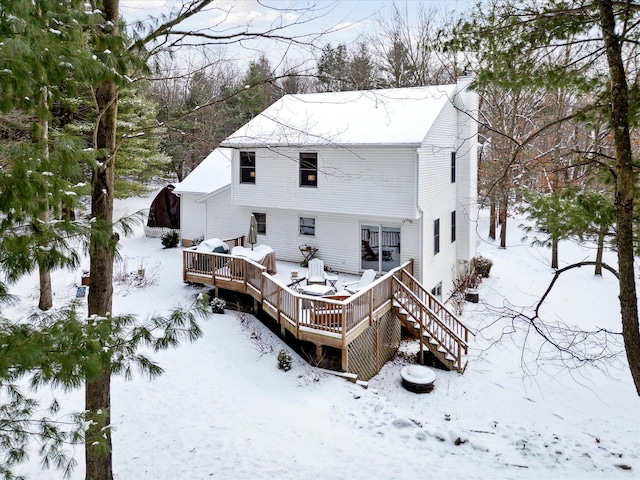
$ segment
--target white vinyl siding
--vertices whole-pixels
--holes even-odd
[[[318,248],[317,258],[323,259],[327,267],[339,272],[358,274],[360,270],[361,247],[360,242],[360,221],[390,225],[395,225],[397,221],[392,219],[371,217],[361,218],[347,215],[323,214],[314,213],[315,223],[315,237],[299,236],[299,217],[312,217],[311,212],[276,209],[263,209],[267,216],[267,235],[258,235],[258,243],[268,245],[274,249],[278,260],[299,263],[303,258],[298,246],[308,244]],[[247,234],[252,207],[232,206],[231,211],[224,208],[226,192],[207,201],[207,238],[217,237],[223,239]],[[401,224],[401,263],[418,258],[418,222]]]
[[[251,211],[245,212],[243,209],[230,203],[231,195],[231,189],[228,189],[212,197],[206,201],[206,238],[219,238],[223,240],[247,234],[249,229],[250,217]]]
[[[457,97],[457,104],[460,109],[457,114],[458,118],[459,139],[457,146],[457,256],[462,262],[467,262],[475,255],[476,249],[477,190],[477,124],[473,119],[477,117],[478,101],[477,95],[472,92],[465,90]],[[463,112],[468,109],[473,110],[471,116]]]
[[[188,242],[205,235],[205,205],[201,203],[196,203],[195,200],[203,195],[201,194],[189,194],[185,193],[180,195],[180,231],[182,240]]]
[[[371,215],[396,218],[415,218],[415,183],[414,176],[415,146],[387,147],[383,146],[369,147],[350,146],[346,147],[323,147],[316,149],[318,156],[318,169],[317,188],[299,188],[299,154],[304,149],[286,148],[277,150],[256,149],[256,159],[258,182],[254,185],[240,184],[236,175],[233,180],[233,202],[238,205],[270,208],[295,209],[338,214],[347,213],[364,217]],[[237,152],[233,161],[238,162]],[[234,167],[233,172],[239,170]]]
[[[449,235],[451,212],[457,209],[456,196],[460,178],[455,183],[451,183],[451,152],[455,150],[458,133],[456,111],[453,105],[447,104],[418,151],[419,190],[418,201],[423,214],[423,234],[422,257],[423,261],[420,279],[424,285],[435,285],[441,281],[444,297],[452,288],[452,271],[457,262],[456,242],[443,241]],[[440,219],[440,246],[438,254],[434,255],[435,248],[433,231],[435,219]],[[459,176],[459,159],[457,155],[457,172]]]

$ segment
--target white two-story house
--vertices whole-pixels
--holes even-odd
[[[183,197],[181,225],[184,245],[197,236],[228,238],[246,233],[251,213],[258,221],[258,242],[273,248],[279,260],[298,262],[303,259],[299,247],[306,244],[318,249],[316,257],[323,259],[326,266],[335,271],[356,274],[370,267],[382,274],[413,258],[415,274],[425,287],[441,299],[449,294],[456,272],[466,267],[475,253],[475,230],[477,194],[477,95],[468,88],[470,77],[462,77],[457,84],[423,87],[346,92],[286,95],[224,141],[225,155],[218,155],[219,162],[215,168],[196,170],[173,191]],[[220,174],[216,174],[225,164],[229,175],[228,185],[220,185]],[[189,183],[199,183],[200,192],[189,191]]]

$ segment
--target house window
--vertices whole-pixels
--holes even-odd
[[[456,181],[456,152],[454,151],[455,152],[451,152],[451,183],[455,183]]]
[[[438,253],[439,253],[440,249],[440,221],[441,220],[437,219],[434,222],[434,255]]]
[[[257,226],[257,233],[263,235],[267,234],[266,233],[266,214],[264,213],[258,213],[254,212],[252,213],[256,220]]]
[[[440,300],[442,299],[442,282],[439,282],[431,291],[431,293],[432,295]]]
[[[255,152],[244,152],[240,151],[240,183],[245,183],[256,184]]]
[[[451,214],[451,242],[455,242],[456,240],[456,211],[452,211]]]
[[[299,163],[300,167],[300,186],[317,187],[317,178],[318,174],[317,167],[317,153],[300,153],[300,159]]]
[[[299,217],[299,234],[307,236],[315,236],[315,218],[307,217]]]

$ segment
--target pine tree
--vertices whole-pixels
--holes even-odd
[[[14,279],[37,267],[40,275],[40,308],[46,310],[52,306],[50,269],[60,266],[75,266],[78,258],[67,242],[61,239],[72,237],[77,225],[57,221],[56,217],[60,204],[73,204],[81,191],[68,180],[79,169],[76,157],[83,158],[79,143],[50,129],[51,105],[65,94],[60,88],[69,78],[77,73],[77,66],[88,59],[77,52],[83,41],[80,23],[84,14],[75,10],[81,3],[42,0],[35,2],[16,1],[3,6],[0,12],[0,37],[3,41],[0,47],[0,108],[5,115],[19,109],[31,124],[31,142],[17,142],[3,152],[7,166],[0,178],[0,211],[7,213],[2,218],[2,229],[8,233],[1,242],[2,256],[7,259],[9,278]]]

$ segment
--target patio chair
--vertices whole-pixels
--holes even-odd
[[[360,280],[356,282],[351,282],[343,284],[343,288],[349,292],[354,294],[365,288],[372,283],[376,278],[376,273],[373,269],[369,269],[364,271],[362,275]]]
[[[308,262],[308,272],[306,277],[307,285],[318,284],[326,285],[326,278],[324,270],[324,264],[323,260],[317,259],[313,259]]]

